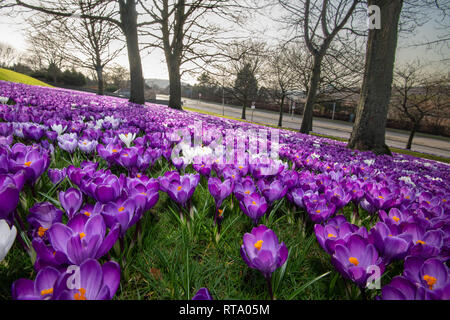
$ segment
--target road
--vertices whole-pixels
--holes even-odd
[[[427,134],[417,133],[414,138],[411,150],[440,156],[450,158],[450,138],[438,136],[434,136]],[[320,118],[314,118],[313,123],[313,132],[320,134],[349,139],[352,129],[352,123],[343,121]],[[202,101],[183,98],[184,106],[231,117],[241,118],[242,108],[238,107]],[[252,110],[248,108],[246,114],[247,120],[265,124],[278,125],[279,113],[265,110],[261,110],[255,109],[252,116]],[[409,132],[395,129],[386,129],[386,142],[389,147],[405,149],[409,134]],[[295,129],[299,129],[302,117],[298,115],[292,116],[284,112],[283,119],[283,127]],[[163,99],[168,100],[168,96],[158,95],[157,99]]]

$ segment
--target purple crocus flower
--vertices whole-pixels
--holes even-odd
[[[61,274],[60,271],[52,267],[47,267],[40,269],[34,281],[29,279],[19,279],[14,282],[12,286],[12,300],[48,300],[53,298],[54,289],[57,281]]]
[[[59,193],[59,199],[62,206],[66,212],[70,220],[73,217],[76,212],[80,209],[83,202],[83,198],[82,194],[78,189],[74,188],[70,188],[65,191],[66,192],[62,191]]]
[[[236,182],[234,189],[234,194],[236,198],[240,201],[241,201],[245,198],[244,197],[256,192],[256,187],[251,177],[245,177],[240,180],[240,181]]]
[[[213,197],[215,201],[216,205],[216,208],[220,208],[224,199],[225,199],[231,194],[233,190],[233,186],[232,181],[231,179],[227,179],[222,182],[219,178],[213,177],[212,177],[208,179],[208,189],[210,193]]]
[[[262,197],[259,193],[255,192],[245,196],[239,203],[240,208],[247,216],[251,218],[255,226],[257,225],[259,220],[266,212],[268,208],[268,205],[264,197]]]
[[[410,256],[405,259],[403,276],[412,282],[416,287],[425,289],[425,299],[439,300],[441,299],[448,300],[450,297],[450,279],[449,268],[441,260],[434,258],[426,259]]]
[[[213,300],[213,299],[208,289],[206,288],[200,288],[197,292],[192,299],[193,300]]]
[[[321,247],[329,254],[333,256],[336,244],[344,244],[350,236],[358,230],[358,227],[348,222],[345,222],[338,226],[334,225],[330,223],[324,226],[317,224],[314,226],[314,230],[316,237]]]
[[[54,223],[62,221],[63,212],[55,207],[54,205],[48,202],[43,202],[37,203],[30,209],[30,214],[26,216],[31,227],[33,235],[43,238],[46,237],[46,232]]]
[[[378,268],[380,276],[384,271],[384,265],[375,247],[362,237],[354,234],[350,236],[345,244],[337,244],[335,247],[335,252],[332,257],[331,262],[340,273],[346,278],[356,283],[360,288],[365,288],[368,277],[373,273],[371,269]]]
[[[6,136],[0,136],[0,145],[6,145],[8,146],[12,144],[13,140],[13,135],[10,135]]]
[[[258,188],[269,204],[271,204],[275,201],[280,199],[283,198],[288,190],[287,186],[286,186],[279,180],[274,180],[273,182],[269,182],[265,179],[260,179],[257,183]]]
[[[393,259],[404,259],[407,254],[410,247],[412,243],[412,235],[407,233],[399,234],[394,226],[391,227],[383,222],[379,222],[370,230],[369,241],[374,244],[379,253],[383,260],[386,265],[390,263]]]
[[[424,300],[425,292],[424,288],[416,286],[413,282],[402,276],[396,276],[391,280],[390,284],[386,285],[382,288],[382,292],[381,299],[384,300]]]
[[[178,172],[176,171],[166,171],[163,176],[158,177],[158,178],[160,185],[160,190],[164,192],[167,192],[168,189],[170,184],[175,181],[180,180],[180,176]]]
[[[191,198],[199,182],[200,178],[199,174],[187,174],[181,177],[179,181],[176,180],[171,182],[167,191],[167,193],[171,199],[183,206],[185,205],[187,201]]]
[[[54,223],[51,228],[47,231],[48,238],[51,245],[55,251],[55,258],[59,261],[64,261],[64,259],[73,264],[79,265],[89,258],[99,259],[107,253],[115,243],[119,234],[119,225],[114,225],[106,236],[106,226],[103,218],[100,214],[88,218],[86,215],[79,214],[69,221],[67,225],[60,223]],[[46,253],[40,250],[36,250],[38,255],[42,254],[42,258]],[[49,261],[50,263],[55,261]]]
[[[259,270],[267,280],[271,297],[273,299],[270,282],[271,276],[274,271],[285,263],[288,257],[288,250],[283,241],[280,245],[277,235],[276,235],[273,230],[269,229],[264,225],[261,225],[252,229],[251,233],[245,233],[243,239],[243,243],[240,250],[241,255],[245,263],[251,268]]]
[[[66,176],[66,174],[67,168],[60,169],[56,169],[56,168],[54,169],[48,169],[48,171],[47,173],[50,180],[53,184],[57,184],[61,182]]]
[[[16,208],[18,204],[19,200],[19,194],[20,190],[18,189],[15,181],[12,175],[6,174],[0,174],[0,219],[8,219],[10,215]]]
[[[105,220],[106,226],[111,227],[117,224],[120,225],[120,236],[123,237],[127,230],[137,222],[141,216],[140,212],[137,212],[135,203],[134,199],[129,199],[125,200],[120,198],[113,202],[108,203],[104,206],[102,214]]]
[[[32,125],[24,125],[23,128],[24,137],[27,139],[38,141],[40,140],[45,133],[45,131],[43,127]]]
[[[67,288],[68,281],[71,274],[66,272],[58,282],[59,286],[55,288],[56,299],[61,300],[111,300],[114,296],[120,283],[120,267],[118,263],[113,261],[109,261],[102,265],[95,259],[88,259],[79,265],[79,288]]]
[[[434,257],[438,255],[443,245],[443,238],[444,236],[442,230],[432,230],[426,231],[424,227],[416,223],[407,223],[402,229],[403,234],[408,234],[412,236],[412,241],[413,245],[409,251],[411,255],[426,258]]]

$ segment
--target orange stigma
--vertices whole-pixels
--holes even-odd
[[[84,238],[86,235],[84,232],[81,232],[79,235],[80,239]]]
[[[401,219],[396,216],[393,216],[392,219],[396,222],[397,222]]]
[[[120,212],[124,211],[125,208],[122,206],[118,208],[119,213]]]
[[[357,258],[353,257],[350,257],[349,260],[349,262],[353,264],[354,266],[358,266],[359,262]]]
[[[177,191],[180,191],[182,188],[182,186],[178,186],[177,189]]]
[[[80,291],[74,294],[74,299],[77,300],[86,300],[85,293],[86,293],[86,289],[82,288],[78,289],[78,291]]]
[[[437,282],[437,279],[435,277],[427,275],[424,275],[423,278],[427,283],[429,287],[430,291],[431,290],[433,289],[433,285]]]
[[[53,292],[53,288],[48,288],[50,289],[41,290],[41,292],[40,292],[42,296],[46,295],[47,294],[52,294]]]
[[[28,161],[24,163],[25,166],[30,167],[32,163],[31,161]]]
[[[48,228],[39,227],[38,232],[39,237],[43,237],[45,233],[48,229]]]
[[[327,238],[336,238],[337,236],[331,233],[330,232],[327,236],[329,237]]]
[[[90,212],[86,211],[85,210],[84,214],[89,217],[91,214]]]
[[[420,244],[419,243],[423,245],[425,244],[425,242],[421,240],[418,240],[417,239],[416,244]]]
[[[263,244],[263,240],[261,240],[257,241],[254,245],[255,247],[258,251],[261,250],[262,244]]]

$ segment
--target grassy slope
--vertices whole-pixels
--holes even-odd
[[[392,152],[409,155],[416,157],[428,159],[442,162],[446,163],[450,163],[450,159],[442,157],[435,155],[428,154],[407,150],[396,148],[391,147],[390,149]],[[241,119],[228,116],[224,116],[219,114],[198,109],[194,108],[187,107],[183,107],[184,110],[200,113],[211,115],[215,116],[234,120],[239,121],[246,122],[269,127],[278,128],[277,126],[263,123],[253,122]],[[313,133],[310,134],[343,142],[347,141],[346,139],[325,135]],[[293,131],[297,131],[296,130],[289,128],[282,127],[281,129]]]
[[[51,87],[53,87],[43,82],[23,74],[19,73],[9,70],[0,68],[0,80],[18,83],[22,83],[24,84],[40,86]]]

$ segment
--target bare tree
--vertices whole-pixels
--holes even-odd
[[[153,23],[142,29],[142,35],[149,37],[150,41],[145,44],[147,48],[157,48],[163,50],[169,75],[170,89],[169,107],[176,109],[181,109],[181,77],[184,72],[190,71],[190,69],[180,70],[188,64],[201,68],[203,64],[212,64],[217,54],[216,46],[220,41],[219,35],[225,32],[224,28],[211,21],[220,19],[226,14],[231,14],[233,0],[158,0],[146,1],[138,0],[142,7]]]
[[[385,143],[385,130],[393,76],[394,63],[397,44],[399,19],[403,4],[402,0],[385,1],[383,0],[368,0],[368,6],[375,5],[380,8],[381,24],[379,29],[375,28],[370,29],[367,43],[365,73],[359,103],[357,109],[355,122],[348,145],[351,149],[370,150],[377,154],[391,154],[389,149]]]
[[[97,79],[98,87],[97,93],[101,95],[104,93],[104,86],[103,71],[106,66],[119,55],[123,48],[123,44],[113,46],[113,42],[119,38],[120,32],[116,26],[105,20],[96,20],[88,18],[73,19],[61,18],[55,19],[55,18],[41,13],[30,17],[28,21],[32,27],[40,33],[52,35],[52,38],[64,39],[68,42],[65,49],[60,51],[62,57],[66,60],[80,67],[89,69],[94,71]],[[79,11],[86,16],[93,15],[93,0],[88,0],[85,2],[77,2],[79,6]],[[95,7],[95,14],[107,17],[112,15],[113,13],[107,5],[99,5]]]
[[[322,68],[322,63],[327,51],[339,32],[345,28],[358,5],[362,1],[356,0],[324,1],[314,0],[295,1],[285,0],[279,0],[280,4],[291,14],[292,24],[297,32],[296,37],[302,37],[308,50],[312,57],[312,63],[309,84],[300,132],[307,133],[312,130],[313,108],[316,100],[318,87],[320,80]]]
[[[265,54],[266,48],[266,44],[263,42],[248,40],[246,41],[234,41],[221,48],[225,61],[215,65],[211,74],[222,80],[217,83],[222,83],[225,91],[232,97],[240,102],[243,108],[241,118],[246,120],[246,110],[250,103],[256,99],[257,95],[257,84],[261,79],[263,65],[266,61]]]
[[[279,46],[268,52],[268,58],[267,67],[264,71],[265,75],[265,86],[270,90],[272,97],[279,101],[280,107],[278,126],[281,127],[283,119],[283,107],[289,91],[292,90],[298,89],[299,85],[297,81],[297,75],[291,64],[289,53],[283,46]]]
[[[138,14],[136,6],[137,0],[105,0],[93,1],[92,5],[88,6],[94,13],[80,13],[78,3],[86,4],[86,0],[81,0],[77,1],[75,6],[73,0],[61,0],[57,1],[45,0],[33,1],[35,0],[5,0],[0,4],[0,8],[15,9],[19,7],[36,11],[59,17],[99,20],[110,22],[119,28],[125,37],[127,48],[130,71],[131,86],[130,91],[130,101],[141,104],[145,103],[144,90],[144,82],[138,38],[138,28],[148,24],[154,23],[153,21],[143,22],[138,22]],[[113,15],[103,16],[95,13],[95,9],[100,5],[106,4],[112,7]]]
[[[64,53],[67,49],[67,39],[64,37],[60,37],[56,34],[47,32],[44,30],[39,28],[37,29],[31,29],[27,32],[26,37],[28,43],[30,54],[28,61],[34,61],[31,65],[35,71],[49,68],[54,71],[49,73],[51,74],[53,83],[57,81],[57,70],[61,70],[67,62],[64,56]]]
[[[391,106],[395,108],[399,113],[407,117],[411,124],[411,129],[406,148],[411,149],[413,139],[415,134],[419,129],[422,121],[425,117],[434,115],[439,112],[440,107],[444,107],[438,102],[442,101],[438,96],[444,94],[441,85],[442,81],[433,78],[429,75],[425,74],[423,70],[423,66],[417,61],[397,68],[394,73],[394,77],[393,96],[391,102]]]
[[[16,49],[12,46],[5,43],[0,43],[0,67],[5,68],[12,66],[14,63],[18,61],[19,55],[19,54]]]

